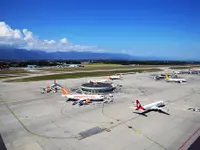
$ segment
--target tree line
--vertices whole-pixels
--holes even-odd
[[[5,60],[1,60],[0,63],[0,69],[10,67],[27,67],[28,65],[45,66],[54,66],[66,64],[80,64],[84,62],[87,63],[96,63],[113,64],[130,65],[134,65],[132,64],[139,65],[188,65],[199,65],[200,63],[200,62],[190,61],[141,61],[117,60],[38,60],[20,61],[15,61]]]

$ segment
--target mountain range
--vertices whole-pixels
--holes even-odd
[[[113,53],[101,52],[103,53],[97,52],[87,52],[69,51],[63,52],[59,51],[55,52],[48,52],[40,50],[30,50],[7,47],[0,47],[0,59],[15,60],[56,60],[60,59],[71,60],[98,60],[102,59],[107,60],[105,59],[116,60],[170,60],[166,58],[149,57],[135,56],[134,56],[127,54],[117,53]]]

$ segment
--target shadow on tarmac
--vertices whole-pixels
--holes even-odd
[[[0,150],[7,150],[7,149],[5,145],[1,136],[1,133],[0,136]]]
[[[200,135],[196,140],[188,149],[189,150],[200,150]]]

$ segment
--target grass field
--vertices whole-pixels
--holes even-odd
[[[4,79],[9,78],[18,77],[20,76],[0,76],[0,79]]]
[[[195,68],[198,67],[196,68],[200,67],[200,66],[182,66],[178,67],[170,67],[170,69],[191,69],[193,67]]]
[[[124,66],[120,64],[111,64],[97,63],[89,63],[91,64],[86,64],[83,66],[88,67],[105,67],[110,66],[114,67],[119,66]]]
[[[8,80],[5,82],[26,82],[33,81],[50,80],[59,79],[76,78],[88,77],[101,76],[105,76],[117,73],[121,73],[136,72],[150,72],[163,71],[160,69],[156,69],[152,68],[154,69],[140,69],[128,70],[112,71],[105,71],[87,72],[71,73],[66,74],[66,73],[61,74],[57,74],[49,75],[39,76],[26,78],[16,79]]]
[[[0,75],[3,74],[17,74],[26,73],[30,73],[26,70],[22,69],[17,69],[15,70],[0,70]]]
[[[78,71],[78,70],[82,71],[86,70],[84,71],[88,70],[86,71],[91,70],[99,70],[103,69],[101,70],[110,69],[129,69],[134,68],[132,69],[139,68],[147,68],[158,67],[160,66],[148,65],[141,65],[133,66],[125,65],[109,64],[98,64],[92,65],[94,64],[88,64],[90,65],[85,65],[85,67],[79,68],[41,68],[37,70],[40,70],[54,72],[59,72],[63,71],[61,72],[68,71]]]

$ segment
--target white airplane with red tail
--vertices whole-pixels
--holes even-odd
[[[62,88],[62,95],[63,97],[67,97],[68,100],[78,101],[79,100],[89,100],[93,101],[104,100],[105,98],[105,96],[103,95],[93,95],[79,94],[69,94],[69,92],[64,88]]]
[[[161,112],[169,115],[167,112],[169,111],[162,108],[162,107],[166,106],[165,105],[163,101],[159,101],[149,104],[142,106],[139,101],[140,100],[136,100],[136,107],[134,113],[140,114],[144,114],[150,111],[159,111]],[[131,108],[133,108],[132,106]]]

